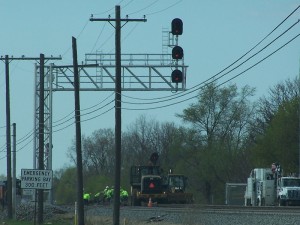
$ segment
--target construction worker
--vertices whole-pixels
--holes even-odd
[[[123,203],[128,201],[128,192],[125,190],[121,188],[120,191],[120,199],[122,203],[123,201]]]
[[[103,202],[106,202],[104,201],[108,198],[108,194],[109,186],[106,186],[103,192],[104,197],[103,198]]]
[[[114,191],[113,185],[112,187],[108,189],[107,194],[107,200],[110,202],[113,197]]]
[[[88,193],[84,193],[83,198],[85,206],[86,205],[88,205],[90,200],[90,194]]]
[[[101,192],[99,192],[95,194],[94,197],[94,202],[99,203],[100,203],[100,198]]]

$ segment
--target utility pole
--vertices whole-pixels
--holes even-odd
[[[90,18],[90,21],[106,21],[110,23],[114,21],[116,26],[111,25],[116,29],[115,36],[115,66],[116,64],[115,73],[115,115],[115,174],[114,193],[116,193],[114,196],[113,225],[119,225],[120,209],[120,185],[121,163],[121,26],[121,22],[146,22],[146,19],[121,19],[120,12],[120,7],[118,4],[115,9],[116,18],[100,19],[102,18]]]
[[[12,206],[13,218],[16,219],[16,123],[14,123],[12,124],[13,128],[13,136],[12,134],[13,140],[13,159],[12,182]]]
[[[75,218],[75,222],[78,219],[78,225],[84,225],[84,214],[83,193],[83,183],[82,162],[81,137],[80,111],[80,106],[79,85],[79,75],[78,70],[77,51],[77,47],[76,40],[73,36],[72,39],[73,58],[74,76],[74,86],[75,108],[75,115],[76,137],[76,145],[77,167],[77,200],[78,214],[78,218]]]
[[[12,165],[11,160],[11,138],[10,117],[10,90],[9,85],[10,87],[9,80],[9,63],[14,60],[32,60],[36,61],[40,59],[41,58],[33,57],[25,57],[24,55],[20,57],[16,57],[5,55],[5,57],[1,56],[0,59],[2,62],[3,60],[5,64],[6,84],[6,131],[7,153],[7,194],[8,214],[8,218],[12,220],[12,207],[13,209],[12,202],[12,173],[11,169]],[[50,56],[52,57],[46,57],[43,59],[48,60],[62,60],[61,56],[57,57],[56,57]]]
[[[6,82],[6,130],[7,150],[7,190],[6,194],[8,209],[8,218],[12,220],[12,191],[11,162],[11,137],[10,118],[10,93],[9,74],[9,58],[7,54],[5,57]]]

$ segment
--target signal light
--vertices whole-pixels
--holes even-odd
[[[183,23],[181,19],[177,18],[176,18],[172,20],[171,27],[171,31],[173,35],[182,35],[183,31]]]
[[[176,69],[172,72],[171,76],[172,82],[175,83],[181,83],[183,80],[183,75],[181,71],[177,69]]]
[[[151,161],[153,165],[156,165],[157,161],[159,157],[159,156],[157,152],[153,152],[155,153],[152,153],[150,157],[150,161]]]
[[[183,58],[183,49],[179,46],[175,46],[172,50],[172,58],[174,59],[178,59],[176,60],[181,59]]]

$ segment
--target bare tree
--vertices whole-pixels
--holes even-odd
[[[98,174],[113,174],[114,162],[114,132],[110,129],[101,129],[93,132],[91,136],[87,137],[83,136],[82,139],[83,165],[85,173]],[[75,150],[74,146],[69,149],[68,155],[71,161],[75,162],[74,160]]]

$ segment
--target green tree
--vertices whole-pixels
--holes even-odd
[[[253,112],[255,109],[255,105],[251,104],[249,99],[254,93],[254,89],[247,86],[243,87],[239,93],[236,85],[230,85],[227,87],[217,87],[216,84],[209,84],[200,91],[197,102],[192,104],[180,114],[178,116],[182,118],[183,122],[191,125],[190,139],[200,142],[196,145],[193,141],[188,149],[189,155],[186,157],[189,159],[191,168],[192,180],[198,184],[198,191],[203,193],[203,197],[206,202],[217,202],[222,203],[224,199],[224,191],[225,183],[231,181],[237,182],[245,179],[247,173],[248,157],[245,150],[249,133],[249,127],[253,120]]]
[[[299,141],[299,92],[300,84],[297,76],[294,80],[289,79],[276,85],[269,90],[269,95],[265,96],[260,99],[256,122],[253,125],[255,132],[253,134],[253,142],[255,144],[252,148],[252,160],[255,167],[269,167],[274,162],[280,163],[285,173],[296,172],[298,171],[299,161],[299,153],[298,149]]]
[[[298,171],[299,159],[299,148],[298,144],[299,136],[299,99],[295,99],[281,104],[278,109],[278,112],[274,113],[273,117],[264,134],[260,136],[257,141],[257,145],[254,149],[255,157],[256,164],[259,166],[268,167],[274,162],[279,162],[284,170],[285,173],[294,173]]]
[[[59,204],[73,204],[76,200],[76,187],[77,187],[76,183],[77,179],[76,174],[76,168],[74,167],[69,167],[71,168],[66,168],[61,170],[57,173],[55,173],[54,179],[55,195],[54,197],[56,202]]]

